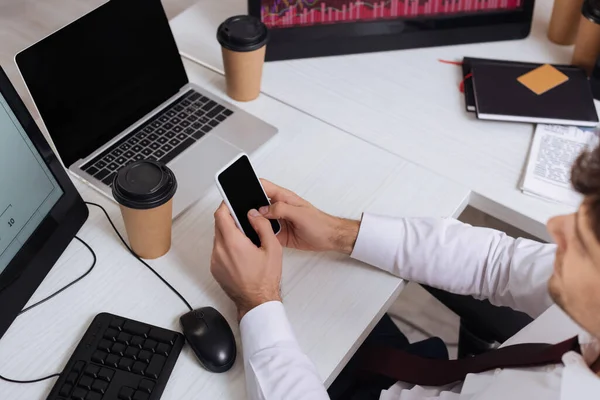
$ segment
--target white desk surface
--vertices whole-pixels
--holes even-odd
[[[405,159],[457,182],[473,191],[470,202],[474,207],[541,238],[549,240],[545,227],[548,218],[559,213],[572,212],[572,208],[543,201],[521,194],[518,185],[525,165],[534,127],[530,124],[478,121],[474,114],[465,112],[464,97],[457,89],[463,75],[460,67],[439,63],[438,59],[461,61],[464,56],[540,62],[570,63],[572,48],[554,45],[545,38],[552,5],[552,0],[537,0],[532,34],[525,40],[452,46],[266,63],[262,87],[264,93]],[[196,5],[174,19],[171,23],[181,54],[219,72],[223,70],[219,44],[216,40],[216,30],[221,21],[232,15],[247,13],[246,0],[200,0]]]
[[[325,210],[341,216],[358,218],[364,210],[400,216],[457,216],[468,202],[469,190],[265,96],[261,96],[257,101],[240,106],[279,128],[280,133],[251,157],[260,175],[290,188]],[[89,219],[79,234],[96,252],[99,261],[91,275],[58,297],[18,318],[0,342],[0,374],[19,379],[34,378],[61,371],[88,325],[97,313],[108,312],[177,330],[179,316],[187,311],[178,298],[123,248],[100,210],[92,207]],[[402,280],[342,256],[285,251],[283,292],[287,311],[301,346],[315,363],[325,383],[329,385],[404,286]],[[223,313],[233,328],[239,343],[239,331],[234,307],[210,275],[209,263],[213,240],[213,212],[222,200],[216,188],[211,190],[192,208],[175,221],[173,247],[169,254],[151,264],[196,307],[212,305]],[[201,368],[187,345],[177,364],[163,396],[164,400],[209,399],[245,399],[245,389],[241,351],[233,369],[224,374],[212,374]],[[87,250],[74,240],[30,301],[37,301],[72,280],[88,268],[92,258]],[[55,380],[23,386],[0,381],[0,398],[14,400],[45,399]],[[194,63],[185,62],[190,80],[224,97],[224,78]],[[124,233],[118,207],[85,185],[75,182],[84,199],[102,203]]]

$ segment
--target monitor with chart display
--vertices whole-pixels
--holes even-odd
[[[267,50],[267,60],[273,60],[387,50],[464,43],[524,38],[530,31],[534,0],[249,0],[250,14],[260,18],[272,31],[272,41]]]
[[[0,189],[0,266],[0,337],[3,335],[87,218],[87,208],[9,81],[0,68]]]

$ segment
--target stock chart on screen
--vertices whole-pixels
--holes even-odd
[[[467,14],[508,10],[514,10],[522,7],[523,0],[388,0],[384,1],[368,0],[262,0],[261,13],[263,22],[271,28],[282,28],[324,24],[329,24],[387,19],[414,18],[428,16],[432,17],[457,14]]]

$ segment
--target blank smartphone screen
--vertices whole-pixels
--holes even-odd
[[[258,235],[253,228],[248,219],[247,215],[250,210],[269,205],[269,201],[265,195],[258,179],[247,156],[242,156],[232,165],[219,175],[218,180],[242,228],[247,237],[256,245],[260,248],[260,241]],[[278,233],[280,229],[279,221],[275,220],[270,220],[274,232]]]

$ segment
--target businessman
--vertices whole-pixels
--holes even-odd
[[[328,394],[312,363],[299,347],[287,319],[280,293],[282,269],[282,247],[311,251],[337,251],[403,278],[457,294],[468,295],[525,312],[536,319],[509,343],[566,343],[543,350],[547,358],[534,357],[540,353],[535,345],[526,344],[506,363],[484,372],[464,374],[452,382],[447,382],[457,371],[447,370],[443,362],[419,375],[417,365],[432,361],[425,358],[413,359],[399,357],[395,366],[393,357],[403,354],[383,354],[371,358],[363,348],[357,355],[374,369],[372,373],[399,380],[404,376],[393,368],[410,366],[407,381],[390,381],[370,398],[387,400],[462,399],[600,399],[600,193],[600,147],[579,157],[572,170],[572,184],[585,198],[577,213],[552,218],[546,225],[556,244],[543,244],[524,239],[513,239],[498,231],[472,227],[451,219],[421,218],[391,218],[365,213],[360,221],[344,220],[328,215],[293,193],[266,181],[264,186],[274,205],[249,212],[250,221],[261,238],[262,248],[255,247],[236,226],[226,207],[222,206],[215,213],[215,240],[211,269],[214,277],[238,307],[248,392],[249,399],[328,399]],[[370,395],[357,385],[354,392],[345,392],[344,399],[363,399]],[[275,237],[267,218],[281,220],[282,232]],[[442,382],[432,387],[428,382]]]

